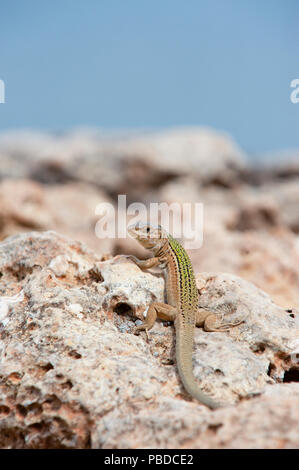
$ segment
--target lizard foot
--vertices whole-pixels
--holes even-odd
[[[133,331],[134,335],[140,335],[138,334],[142,331],[146,331],[145,332],[147,339],[148,343],[149,341],[148,328],[146,324],[143,324],[136,326]]]

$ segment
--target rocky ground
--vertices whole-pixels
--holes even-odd
[[[124,448],[282,448],[299,447],[299,237],[299,156],[291,155],[259,168],[250,166],[248,158],[228,136],[205,129],[183,129],[163,133],[124,137],[104,137],[97,133],[78,132],[62,136],[12,133],[0,136],[0,309],[0,447],[29,448],[65,447]],[[203,390],[228,406],[212,412],[187,396],[176,373],[174,358],[174,330],[172,325],[157,321],[148,339],[131,334],[149,302],[163,300],[164,281],[160,275],[141,272],[134,263],[114,256],[121,253],[145,254],[132,239],[97,239],[94,228],[99,217],[94,208],[101,202],[117,204],[117,194],[126,194],[128,202],[204,202],[204,240],[202,249],[189,251],[197,274],[200,305],[233,321],[244,318],[243,323],[226,333],[207,333],[197,327],[195,337],[194,370]]]

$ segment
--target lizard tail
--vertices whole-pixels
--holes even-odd
[[[221,405],[208,396],[200,390],[197,382],[193,373],[192,366],[193,338],[194,330],[194,326],[185,323],[182,328],[176,328],[176,358],[179,375],[187,392],[194,398],[211,409],[219,408]],[[182,334],[182,330],[184,330],[184,334]]]

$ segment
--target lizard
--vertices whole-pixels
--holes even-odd
[[[143,329],[147,333],[153,326],[158,316],[161,320],[174,321],[176,333],[176,362],[179,375],[186,391],[194,398],[211,409],[219,408],[222,404],[218,403],[201,391],[194,376],[192,366],[192,356],[194,340],[194,332],[195,326],[202,326],[205,331],[226,331],[231,327],[238,325],[243,321],[218,325],[216,314],[204,309],[198,309],[198,292],[194,273],[191,262],[187,253],[181,244],[160,226],[153,226],[146,223],[138,222],[129,226],[128,231],[129,235],[134,238],[144,247],[152,252],[152,257],[145,260],[141,260],[132,255],[124,255],[133,260],[141,270],[146,270],[158,266],[162,268],[165,274],[167,303],[154,302],[149,305],[143,323],[135,328],[136,335]]]

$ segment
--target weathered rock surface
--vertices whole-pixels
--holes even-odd
[[[150,333],[150,339],[132,334],[134,326],[150,302],[163,300],[164,281],[159,274],[143,273],[134,263],[122,258],[104,260],[85,246],[53,232],[31,232],[7,238],[0,246],[0,447],[128,448],[157,447],[173,448],[180,447],[235,447],[278,448],[299,447],[298,329],[297,310],[286,311],[272,302],[269,296],[248,282],[228,274],[205,273],[198,275],[199,305],[219,313],[219,321],[243,319],[243,323],[226,333],[210,333],[195,329],[194,371],[203,390],[229,405],[213,412],[188,397],[177,375],[174,360],[174,327],[158,321]]]
[[[188,202],[193,203],[202,202],[204,210],[203,239],[202,247],[197,250],[190,250],[189,254],[196,271],[224,271],[241,276],[266,291],[280,305],[286,308],[293,306],[299,307],[299,252],[298,235],[290,228],[295,226],[298,218],[297,201],[298,193],[295,183],[279,184],[262,188],[251,188],[246,185],[240,186],[228,191],[213,187],[205,188],[199,186],[190,178],[181,178],[163,185],[158,194],[158,199],[170,204]]]
[[[287,181],[277,182],[274,184],[273,182],[266,185],[260,190],[261,194],[263,192],[268,194],[276,204],[281,221],[284,226],[289,227],[291,231],[298,235],[299,233],[299,213],[298,209],[299,203],[299,177],[293,178]]]
[[[116,240],[99,238],[95,235],[95,227],[98,217],[94,211],[99,203],[108,203],[112,204],[112,200],[104,193],[97,188],[81,183],[69,183],[62,185],[57,184],[49,185],[40,184],[31,180],[15,179],[5,179],[0,184],[0,239],[21,232],[25,232],[30,229],[37,230],[55,230],[63,234],[82,241],[95,250],[102,254],[111,253]]]
[[[60,136],[32,133],[14,133],[0,137],[0,239],[20,233],[0,243],[0,447],[124,447],[278,448],[299,447],[298,331],[299,271],[298,152],[277,160],[276,165],[250,168],[238,146],[227,136],[210,130],[194,128],[127,136],[105,136],[97,132],[78,131]],[[201,249],[189,252],[196,271],[200,305],[217,313],[220,321],[245,320],[227,333],[207,333],[197,328],[195,333],[194,372],[203,390],[228,406],[213,413],[187,396],[176,373],[174,349],[174,327],[158,321],[150,333],[150,342],[144,335],[134,336],[133,330],[151,300],[163,301],[164,280],[159,273],[142,273],[133,263],[121,258],[112,258],[112,254],[123,253],[144,256],[146,252],[132,239],[98,239],[95,234],[95,206],[102,202],[116,203],[118,194],[126,194],[128,202],[204,203],[204,242]],[[67,238],[83,241],[89,248]]]
[[[165,132],[123,136],[117,135],[106,136],[98,132],[88,132],[78,131],[59,136],[34,133],[15,133],[0,135],[0,238],[31,230],[54,230],[83,242],[100,254],[130,253],[140,256],[146,255],[136,243],[128,239],[96,238],[95,225],[99,217],[95,215],[95,206],[101,202],[113,203],[117,213],[121,212],[117,206],[117,194],[127,194],[127,202],[143,202],[148,206],[152,202],[202,202],[204,206],[204,242],[201,250],[189,252],[196,271],[223,271],[238,275],[254,283],[271,295],[274,301],[286,308],[293,306],[299,307],[298,178],[295,171],[283,174],[269,173],[269,168],[254,169],[260,178],[254,183],[243,153],[231,139],[224,134],[201,128],[169,130]],[[294,151],[294,163],[298,159]]]
[[[135,197],[141,197],[148,189],[157,187],[162,183],[173,177],[190,174],[195,175],[198,181],[206,182],[217,181],[230,187],[246,167],[244,154],[228,135],[205,128],[185,128],[152,134],[109,137],[97,133],[85,132],[74,132],[59,137],[41,134],[17,133],[0,137],[0,151],[5,158],[3,168],[0,163],[0,177],[16,177],[31,178],[40,182],[52,183],[72,181],[80,181],[93,184],[111,194],[125,193]],[[16,167],[20,168],[16,174]]]

